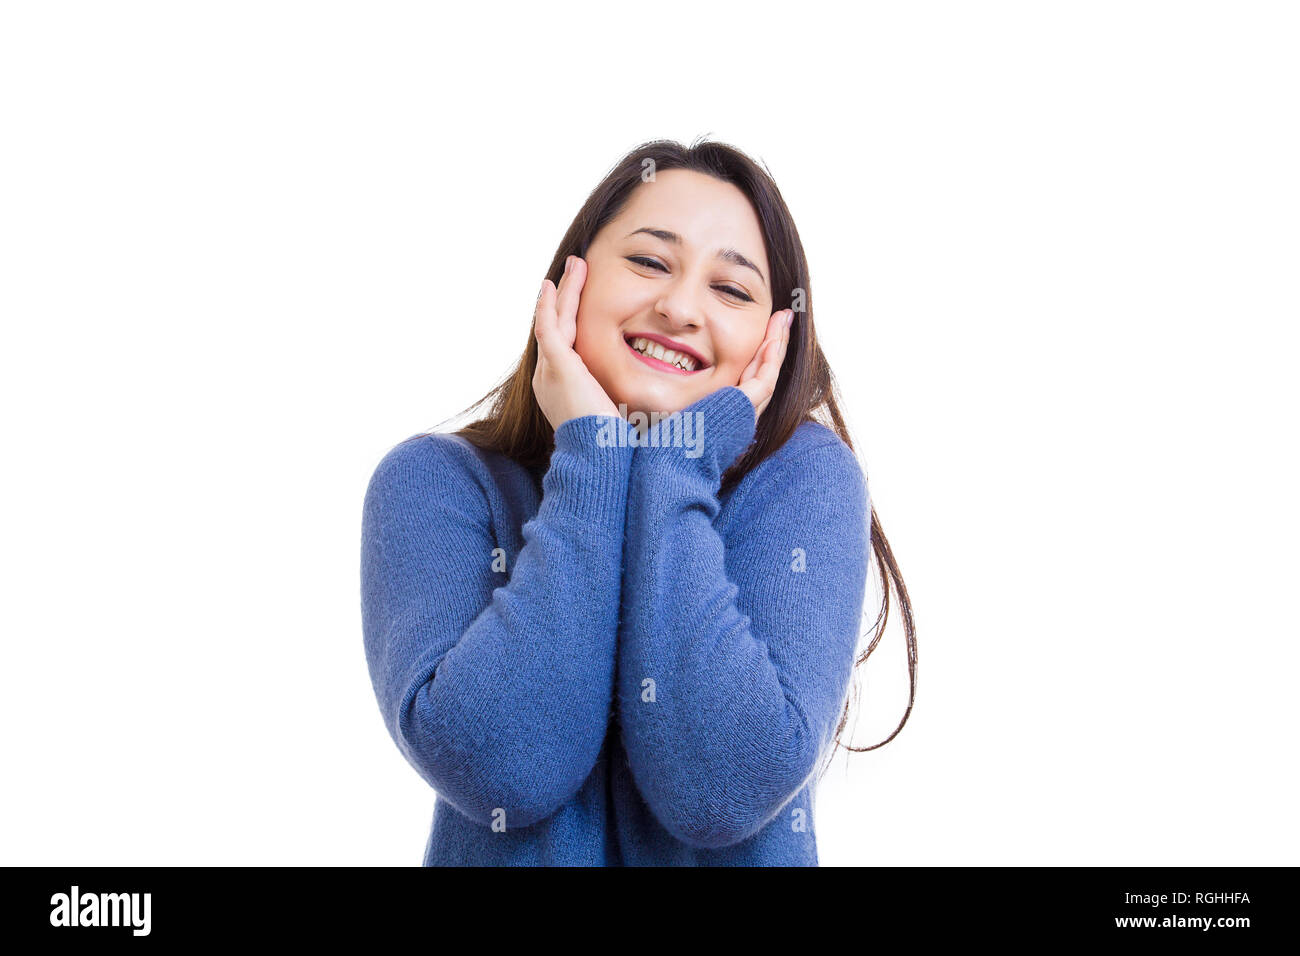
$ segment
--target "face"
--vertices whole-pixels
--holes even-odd
[[[672,413],[723,387],[737,384],[764,338],[772,307],[767,253],[757,216],[744,193],[733,185],[691,170],[672,169],[656,172],[656,180],[638,185],[620,215],[606,224],[591,243],[585,257],[589,272],[580,295],[574,348],[612,401],[632,411]],[[632,345],[642,338],[648,342],[649,354],[639,354]],[[671,365],[653,357],[660,346]]]

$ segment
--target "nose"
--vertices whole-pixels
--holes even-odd
[[[697,330],[702,327],[705,321],[704,307],[698,294],[685,281],[676,281],[667,288],[656,304],[656,310],[674,330]]]

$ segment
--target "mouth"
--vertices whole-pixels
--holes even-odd
[[[695,375],[711,366],[701,357],[692,351],[678,348],[671,348],[659,341],[660,337],[633,333],[624,337],[625,343],[631,352],[642,362],[657,370],[680,375]]]

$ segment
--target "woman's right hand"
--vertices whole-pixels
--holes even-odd
[[[532,384],[540,408],[554,430],[570,419],[592,415],[611,415],[619,418],[619,411],[574,349],[580,292],[586,277],[586,263],[581,257],[569,256],[558,289],[548,279],[544,280],[534,316],[534,331],[538,344],[538,361]]]

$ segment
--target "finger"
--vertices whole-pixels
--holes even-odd
[[[543,282],[534,313],[534,333],[540,347],[549,347],[549,343],[555,334],[555,314],[553,304],[556,293],[554,284],[547,278]]]
[[[780,320],[779,333],[772,341],[766,351],[764,360],[756,374],[774,389],[786,353],[789,336],[789,328],[785,325],[783,309]]]
[[[779,336],[780,325],[779,321],[785,310],[781,310],[769,316],[769,323],[766,329],[764,338],[758,346],[751,361],[742,374],[741,382],[757,375],[763,366],[767,350],[772,342],[776,340]]]
[[[768,381],[771,376],[768,369],[771,364],[768,359],[770,351],[776,340],[769,340],[760,346],[758,353],[742,375],[738,384],[745,385],[752,383],[758,383],[756,392],[769,391],[771,387]]]
[[[545,302],[548,293],[553,291],[554,287],[549,278],[544,278],[535,303],[534,314],[535,323],[541,319],[545,312]]]
[[[781,364],[782,352],[780,339],[774,339],[766,351],[764,361],[757,373],[757,377],[772,385],[774,384]]]
[[[556,310],[559,328],[567,330],[571,327],[576,330],[576,315],[581,292],[586,276],[586,264],[579,256],[573,256],[568,260],[568,264],[557,299]]]
[[[756,374],[762,375],[772,360],[774,347],[778,348],[783,345],[785,327],[784,322],[785,310],[781,310],[772,316],[768,335],[759,354],[761,357]]]
[[[787,352],[788,334],[784,334],[774,348],[771,355],[770,366],[770,381],[774,389],[784,363]]]
[[[568,265],[572,257],[568,257],[562,270],[560,281],[556,282],[557,296],[558,301],[558,295],[562,293],[566,286],[570,270]]]

